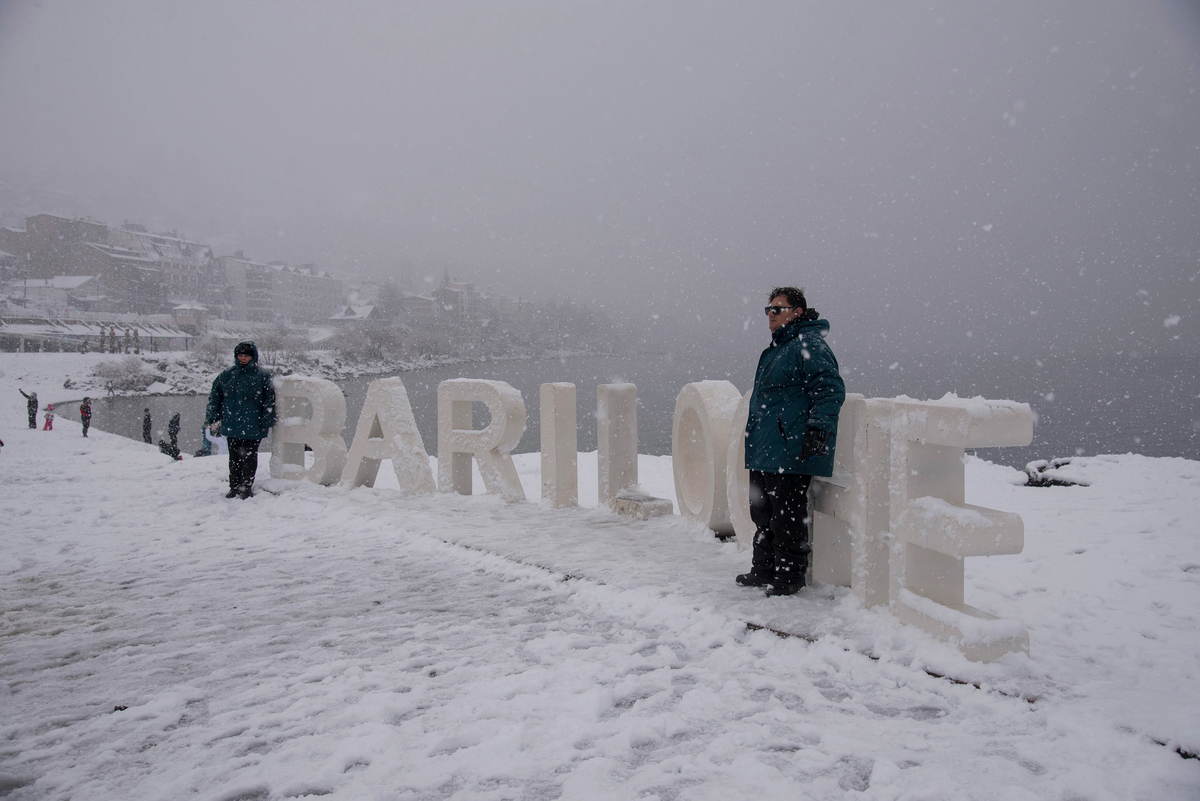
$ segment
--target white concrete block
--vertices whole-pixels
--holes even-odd
[[[957,505],[935,496],[910,497],[909,506],[898,517],[893,533],[897,540],[908,542],[942,553],[958,557],[1019,554],[1023,548],[1023,521],[1019,515],[965,504]]]
[[[864,399],[855,416],[856,434],[854,461],[861,507],[861,525],[855,526],[853,535],[855,540],[852,569],[852,589],[867,608],[888,603],[890,548],[890,460],[891,438],[890,431],[891,401],[878,399]]]
[[[638,484],[637,392],[634,383],[597,385],[598,480],[598,500],[605,505],[624,490]]]
[[[752,391],[748,391],[743,395],[735,408],[730,427],[730,433],[726,464],[726,491],[729,508],[731,526],[739,543],[744,547],[751,547],[756,527],[750,516],[749,499],[749,471],[745,466],[745,431],[748,420],[749,405]]]
[[[346,418],[345,398],[339,386],[325,379],[308,377],[290,376],[274,378],[273,383],[276,395],[277,422],[271,432],[270,475],[275,478],[306,479],[325,486],[339,481],[345,464],[347,449],[341,434]],[[306,468],[305,445],[313,451],[314,463]]]
[[[436,488],[428,456],[415,420],[403,380],[397,377],[371,381],[340,482],[348,487],[373,486],[382,460],[390,458],[401,492],[409,494],[423,494],[435,492]]]
[[[609,504],[614,511],[621,515],[641,520],[645,520],[653,517],[669,515],[673,514],[673,505],[670,500],[630,491],[624,491],[610,500]]]
[[[837,517],[813,509],[811,513],[812,519],[811,537],[812,541],[812,558],[810,568],[811,578],[823,583],[848,587],[852,586],[853,538],[849,523]],[[814,482],[813,488],[819,492],[818,485]]]
[[[1005,400],[991,400],[980,397],[961,398],[948,393],[942,399],[931,401],[917,401],[902,397],[895,399],[894,413],[911,441],[959,448],[1025,446],[1031,444],[1033,432],[1032,410],[1028,404]]]
[[[887,400],[865,399],[861,394],[850,394],[841,408],[833,477],[814,480],[809,500],[814,514],[812,577],[819,581],[850,587],[867,608],[888,603],[889,533],[888,453],[890,449],[889,420],[891,405]]]
[[[1030,653],[1029,633],[1020,620],[999,618],[965,604],[942,604],[905,589],[893,607],[894,615],[904,623],[917,626],[946,641],[954,642],[967,658],[973,661],[988,662],[994,661],[1007,653]]]
[[[540,415],[542,498],[556,508],[578,506],[577,429],[577,407],[576,386],[571,383],[545,383],[540,386]]]
[[[861,500],[854,471],[854,448],[856,436],[856,408],[862,399],[862,395],[848,395],[840,411],[833,477],[814,477],[809,491],[809,504],[811,519],[810,538],[812,553],[808,579],[841,586],[851,586],[854,541],[852,525],[861,511]]]
[[[1023,525],[1020,516],[965,504],[965,447],[1027,445],[1032,439],[1032,412],[1027,404],[949,397],[925,403],[901,397],[891,402],[888,506],[892,541],[889,557],[889,598],[894,615],[958,644],[969,658],[989,660],[1011,650],[1028,651],[1028,636],[1019,620],[1000,620],[964,604],[963,557],[1020,553],[1023,547]]]
[[[439,468],[438,487],[441,492],[472,493],[471,456],[477,461],[487,492],[501,495],[508,502],[523,501],[526,497],[511,457],[511,450],[515,448],[526,428],[526,409],[520,392],[505,382],[477,379],[452,379],[440,383],[438,387],[438,434]],[[480,431],[472,428],[472,405],[475,401],[486,404],[491,416],[490,424]]]
[[[679,393],[675,406],[672,431],[672,459],[676,494],[681,515],[701,523],[719,534],[732,534],[735,530],[730,518],[727,484],[727,465],[729,461],[731,428],[742,396],[731,382],[720,380],[689,383]]]

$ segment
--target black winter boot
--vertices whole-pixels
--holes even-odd
[[[807,563],[779,559],[777,554],[774,576],[766,593],[768,597],[794,595],[806,586]]]
[[[735,580],[738,585],[752,587],[763,587],[772,583],[775,571],[774,564],[774,555],[770,547],[763,543],[761,537],[756,534],[752,552],[752,564],[750,572],[738,575]]]
[[[737,575],[735,580],[738,585],[750,587],[760,587],[769,585],[773,581],[773,577],[769,574],[763,574],[757,573],[752,569],[750,572]]]

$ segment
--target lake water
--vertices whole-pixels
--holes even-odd
[[[993,355],[946,361],[842,358],[842,369],[848,390],[872,397],[890,397],[903,394],[918,398],[936,398],[951,390],[964,397],[977,395],[1030,402],[1038,416],[1033,445],[1025,448],[980,449],[981,457],[1018,467],[1036,458],[1132,452],[1155,456],[1180,456],[1200,460],[1200,373],[1185,359],[1132,360],[1022,359]],[[706,379],[727,379],[743,392],[752,385],[755,360],[666,353],[633,356],[593,356],[455,365],[401,373],[427,450],[436,454],[436,389],[439,382],[455,377],[505,380],[523,393],[528,413],[527,429],[515,452],[537,451],[540,442],[538,388],[543,382],[566,381],[577,385],[580,451],[596,449],[595,402],[597,384],[627,381],[638,385],[640,451],[652,454],[669,454],[674,400],[685,383]],[[192,453],[200,447],[205,395],[102,398],[93,401],[93,427],[140,440],[142,408],[151,408],[155,441],[163,437],[171,413],[182,413],[181,449]],[[347,425],[342,435],[350,444],[370,378],[339,381],[347,399]],[[57,409],[62,417],[78,420],[77,403]],[[475,426],[486,424],[486,415],[477,403]]]

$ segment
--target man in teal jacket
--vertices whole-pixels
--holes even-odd
[[[802,290],[793,287],[774,288],[766,310],[772,341],[760,357],[750,404],[745,443],[746,468],[750,470],[750,512],[756,526],[751,571],[736,577],[738,585],[766,587],[769,596],[794,594],[804,587],[810,557],[808,495],[812,476],[832,476],[839,410],[846,395],[836,359],[825,340],[830,325],[808,306]]]
[[[253,496],[252,489],[257,469],[257,455],[261,440],[267,437],[276,420],[275,397],[271,374],[258,365],[258,352],[253,342],[243,341],[234,348],[236,364],[222,372],[213,382],[206,411],[205,422],[214,435],[226,435],[229,448],[229,491],[226,498],[238,497],[245,499]]]

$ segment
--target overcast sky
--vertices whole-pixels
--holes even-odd
[[[664,341],[675,342],[688,322],[700,342],[763,341],[765,291],[778,282],[803,284],[844,348],[891,350],[972,348],[1200,351],[1200,4],[1186,0],[967,3],[635,2],[157,2],[46,0],[0,3],[0,207],[8,223],[39,210],[142,222],[266,260],[315,261],[343,276],[394,276],[419,285],[445,271],[510,294],[569,297],[600,305],[641,325],[658,313]]]

